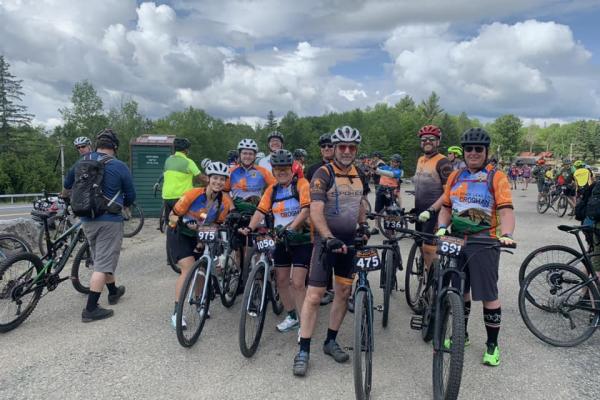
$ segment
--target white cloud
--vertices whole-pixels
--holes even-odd
[[[364,90],[352,89],[354,90],[339,90],[338,93],[340,96],[346,99],[351,102],[354,102],[359,96],[363,98],[367,98],[368,97]]]

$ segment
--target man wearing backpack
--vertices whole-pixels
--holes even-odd
[[[127,165],[114,157],[120,143],[113,130],[105,129],[96,136],[96,150],[83,157],[74,167],[75,172],[73,180],[65,180],[65,188],[72,189],[71,204],[74,214],[80,216],[93,259],[93,271],[90,283],[90,291],[86,306],[82,312],[82,322],[89,322],[113,316],[113,310],[102,308],[97,304],[105,284],[109,290],[108,303],[112,305],[117,303],[126,290],[124,286],[117,287],[114,274],[118,263],[123,236],[123,219],[120,211],[132,204],[136,196],[131,175]]]

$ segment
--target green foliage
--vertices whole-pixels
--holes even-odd
[[[24,93],[22,91],[22,80],[18,80],[15,76],[11,74],[9,70],[10,65],[0,54],[0,135],[6,140],[10,139],[11,128],[23,126],[27,127],[33,118],[32,114],[27,113],[27,108],[21,104]]]
[[[523,133],[521,130],[522,124],[521,120],[517,117],[511,114],[498,117],[490,126],[489,131],[492,138],[492,147],[494,152],[504,158],[512,158],[520,150]],[[500,149],[499,154],[497,151],[498,147]]]

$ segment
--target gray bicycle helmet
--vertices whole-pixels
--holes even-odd
[[[113,130],[109,128],[105,128],[97,134],[96,139],[96,147],[106,147],[111,148],[115,150],[119,147],[120,142],[116,134]]]
[[[282,150],[277,150],[275,153],[271,154],[270,160],[272,167],[285,166],[291,166],[293,163],[293,158],[291,153],[287,150],[281,149]]]
[[[293,154],[295,159],[303,158],[308,156],[308,153],[303,149],[296,149]]]
[[[491,139],[489,135],[484,129],[480,128],[470,128],[464,132],[461,138],[461,146],[470,145],[482,145],[488,148],[491,142]]]
[[[400,163],[402,162],[402,158],[401,155],[397,154],[393,154],[390,158],[391,161],[395,161]]]
[[[267,142],[268,144],[271,140],[271,139],[275,138],[279,139],[282,143],[284,142],[284,138],[282,133],[277,131],[273,131],[269,133],[267,137]]]

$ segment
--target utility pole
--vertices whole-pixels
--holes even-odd
[[[569,159],[572,161],[573,159],[573,144],[575,144],[571,142],[570,145]]]
[[[61,142],[59,142],[60,151],[61,169],[61,186],[63,183],[65,178],[65,174],[64,169],[65,171],[64,154],[64,145],[61,140]]]

